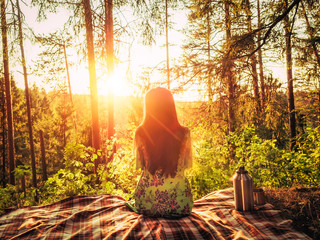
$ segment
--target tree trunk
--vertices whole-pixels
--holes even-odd
[[[259,47],[258,53],[259,71],[260,80],[261,94],[261,106],[262,110],[264,109],[266,100],[265,91],[265,85],[263,68],[262,53],[261,47],[260,49]],[[261,27],[260,9],[260,2],[261,1],[257,0],[257,6],[258,24],[258,29],[262,28]],[[258,45],[262,44],[261,43],[261,34],[259,30],[258,35]]]
[[[15,178],[14,173],[15,165],[14,144],[14,140],[13,117],[12,107],[11,92],[11,88],[9,72],[9,57],[8,52],[7,33],[6,10],[5,0],[1,0],[1,17],[2,37],[3,59],[4,74],[5,84],[6,108],[7,112],[7,123],[8,127],[7,132],[8,143],[9,171],[9,183],[15,186]]]
[[[165,0],[165,15],[166,13],[165,19],[165,23],[166,39],[166,59],[167,75],[167,88],[170,89],[170,76],[169,59],[169,50],[168,33],[168,0]]]
[[[113,0],[108,0],[106,1],[105,2],[105,24],[106,42],[107,64],[107,65],[109,80],[116,81],[119,79],[112,79],[114,72],[114,53],[113,32]],[[112,89],[110,85],[108,96],[108,139],[111,139],[114,135],[115,132],[114,127],[114,94]]]
[[[228,128],[229,132],[234,132],[235,128],[235,116],[234,112],[235,98],[234,78],[232,72],[232,64],[233,64],[231,59],[232,57],[231,40],[231,24],[230,9],[230,4],[228,0],[224,0],[225,10],[225,15],[226,37],[226,45],[227,55],[225,59],[224,68],[223,66],[224,76],[225,78],[227,83],[228,107]]]
[[[24,174],[21,178],[21,188],[23,192],[26,192],[26,178]]]
[[[3,189],[6,185],[6,151],[6,122],[5,120],[6,116],[5,99],[4,88],[4,84],[1,80],[0,85],[1,83],[1,89],[0,87],[1,93],[1,100],[0,98],[1,104],[1,109],[2,115],[1,119],[2,133],[2,180],[1,178],[2,182]]]
[[[292,60],[291,36],[291,28],[290,30],[291,25],[290,24],[288,14],[284,19],[285,36],[286,46],[286,54],[287,76],[287,92],[288,104],[289,120],[290,142],[290,149],[293,150],[295,145],[296,129],[295,107],[294,103],[293,84]],[[286,7],[288,6],[286,0]]]
[[[67,143],[67,136],[66,132],[67,128],[67,109],[66,111],[67,105],[68,100],[67,102],[68,95],[65,88],[66,88],[66,83],[65,81],[63,92],[63,97],[62,114],[62,118],[61,133],[63,140],[62,148],[64,149]]]
[[[254,97],[256,102],[256,111],[258,115],[259,118],[261,111],[260,99],[258,82],[257,65],[256,55],[254,54],[253,53],[250,57],[250,62],[252,74],[252,80],[254,93]],[[251,8],[249,0],[245,0],[245,10],[247,18],[247,28],[249,35],[252,31],[252,19],[251,21],[252,15]],[[250,52],[253,52],[255,48],[254,40],[253,35],[250,35],[250,47],[249,45]]]
[[[72,92],[71,87],[71,83],[70,79],[69,68],[67,58],[66,47],[64,43],[63,46],[65,62],[67,77],[68,85],[69,95],[71,106],[74,107],[73,102]],[[75,130],[75,134],[77,135],[77,126],[75,117],[73,117],[73,121]]]
[[[97,150],[100,149],[100,135],[99,128],[98,105],[98,101],[97,86],[96,77],[95,58],[94,51],[93,36],[92,15],[91,11],[90,0],[83,0],[83,4],[85,17],[86,33],[86,38],[88,54],[88,63],[89,71],[90,87],[91,101],[92,123],[92,142],[93,148]],[[98,161],[95,161],[95,170],[97,170],[98,165]]]
[[[212,89],[212,82],[211,65],[211,50],[210,41],[211,35],[210,18],[210,13],[208,10],[207,15],[207,39],[208,57],[208,63],[207,67],[208,77],[207,85],[208,91],[208,100],[210,106],[212,103],[212,94],[213,96]],[[211,109],[211,106],[210,107]]]
[[[35,156],[34,147],[33,134],[33,130],[31,112],[30,99],[28,83],[28,76],[26,66],[26,62],[24,53],[23,36],[21,18],[20,8],[19,4],[19,0],[16,1],[18,13],[19,41],[21,53],[22,64],[24,77],[25,87],[25,93],[27,109],[28,126],[29,136],[29,141],[31,158],[32,178],[32,183],[34,187],[37,187],[36,169]]]
[[[47,179],[47,170],[45,154],[45,148],[44,143],[43,132],[41,129],[39,132],[40,136],[40,140],[41,154],[42,170],[42,177],[43,181],[46,181]]]
[[[71,84],[69,70],[67,58],[66,47],[64,43],[63,46],[64,55],[66,70],[67,76],[68,86],[69,96],[71,104],[73,105],[73,101],[71,88]]]

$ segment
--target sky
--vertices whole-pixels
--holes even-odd
[[[157,39],[157,44],[151,46],[144,46],[136,39],[131,50],[130,59],[130,68],[134,77],[147,66],[154,67],[162,64],[166,61],[165,36],[162,36]],[[45,33],[54,32],[63,26],[67,19],[69,13],[64,10],[59,11],[55,14],[48,14],[48,20],[37,23],[36,19],[38,11],[36,7],[30,8],[31,0],[26,0],[25,4],[21,3],[21,8],[27,23],[37,33]],[[180,47],[183,41],[183,36],[180,31],[187,22],[187,16],[185,11],[177,11],[171,18],[174,23],[174,30],[169,30],[169,38],[170,46],[169,50],[170,62],[171,67],[176,57],[177,59],[182,52]],[[89,94],[89,75],[87,67],[87,61],[81,65],[70,67],[70,75],[72,90],[73,94]],[[125,77],[128,66],[127,56],[123,56],[124,62],[118,63],[115,67],[115,73],[113,77],[116,81],[113,81],[113,88],[116,95],[130,95],[132,91]],[[25,51],[27,63],[31,64],[37,58],[37,54],[40,53],[39,47],[32,44],[26,38],[25,43]],[[98,95],[107,95],[107,91],[110,85],[104,76],[99,76],[97,73]],[[273,71],[273,76],[278,78],[284,83],[286,75],[284,66],[274,64],[267,67]],[[192,101],[199,98],[199,96],[196,89],[191,89],[182,95],[175,97],[181,100],[188,101]],[[22,74],[21,66],[16,66],[13,70],[19,88],[24,88],[24,82]],[[31,75],[29,78],[29,86],[32,86],[34,82],[40,87],[44,87],[47,91],[50,91],[50,87],[41,81],[41,79]],[[76,51],[67,49],[69,55],[76,55]],[[151,76],[154,78],[159,78],[159,76]],[[123,58],[119,55],[119,59]]]
[[[134,77],[147,66],[152,67],[158,66],[164,63],[166,59],[165,40],[165,36],[162,36],[157,39],[157,44],[150,46],[145,46],[137,39],[133,45],[130,56],[130,68]],[[61,28],[68,18],[69,13],[64,10],[59,11],[55,14],[48,14],[46,21],[39,22],[36,20],[38,11],[36,7],[30,7],[31,0],[26,0],[25,4],[21,3],[21,9],[25,16],[26,23],[37,33],[42,34],[53,32]],[[170,65],[182,52],[180,46],[184,36],[178,31],[187,23],[187,17],[186,12],[178,11],[172,17],[172,21],[175,22],[174,27],[177,30],[170,30],[169,35],[170,49],[169,47]],[[89,94],[89,75],[87,67],[87,61],[80,66],[74,66],[70,68],[70,75],[72,90],[73,94]],[[131,93],[130,87],[125,76],[128,65],[128,61],[127,56],[123,56],[124,62],[118,63],[115,67],[115,73],[113,78],[117,80],[112,84],[116,95],[130,95]],[[41,51],[39,47],[31,44],[29,40],[25,38],[25,51],[27,64],[33,64],[33,62]],[[98,79],[98,95],[106,95],[108,91],[107,90],[110,85],[104,77],[97,74]],[[19,88],[24,88],[24,82],[21,67],[17,65],[13,70]],[[30,75],[28,78],[29,80],[29,86],[32,86],[34,82],[40,87],[44,87],[47,91],[50,91],[50,87],[41,81],[38,77]],[[73,50],[67,49],[69,55],[77,55]],[[185,98],[195,97],[190,93],[186,94]],[[118,56],[121,61],[122,57]]]

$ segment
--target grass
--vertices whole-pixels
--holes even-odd
[[[267,202],[271,203],[276,209],[280,210],[282,215],[286,218],[292,220],[294,228],[305,233],[314,239],[320,239],[320,187],[315,188],[295,187],[296,188],[280,189],[265,189],[265,193]]]

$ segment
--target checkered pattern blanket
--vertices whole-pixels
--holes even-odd
[[[268,204],[261,206],[255,211],[247,213],[239,212],[234,209],[233,188],[216,191],[196,201],[191,216],[178,219],[150,218],[133,212],[124,204],[126,200],[120,197],[107,195],[89,196],[77,196],[65,199],[50,205],[20,208],[0,217],[0,239],[124,239],[194,239],[198,240],[219,239],[311,239],[307,236],[293,229],[290,220],[283,219],[277,210],[274,210],[272,205]]]

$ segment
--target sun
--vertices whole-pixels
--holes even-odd
[[[131,94],[130,87],[126,79],[126,71],[120,68],[115,68],[114,74],[110,78],[105,71],[104,73],[97,72],[97,85],[98,95],[107,96],[111,90],[115,96],[128,96]],[[78,68],[70,71],[70,76],[72,93],[77,94],[90,94],[90,86],[89,73],[87,68]]]
[[[114,95],[117,96],[129,96],[130,94],[130,88],[128,83],[126,80],[126,72],[121,69],[117,68],[116,68],[114,72],[111,76],[106,74],[102,76],[99,80],[98,85],[98,94],[101,95],[108,95],[110,91],[111,90]]]

